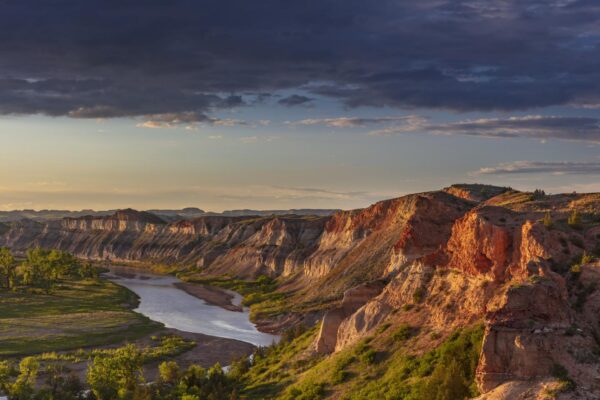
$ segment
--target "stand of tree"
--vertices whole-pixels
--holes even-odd
[[[0,287],[5,289],[14,290],[28,287],[39,288],[44,290],[50,292],[55,285],[62,280],[66,279],[81,278],[98,278],[98,271],[88,262],[81,262],[75,257],[67,252],[56,250],[47,250],[38,248],[27,251],[24,260],[18,261],[8,248],[4,247],[0,249]]]

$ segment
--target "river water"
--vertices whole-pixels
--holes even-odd
[[[257,346],[267,346],[278,340],[278,336],[260,332],[256,328],[250,321],[248,311],[238,312],[226,310],[218,306],[211,305],[200,299],[193,296],[174,286],[175,282],[181,282],[177,277],[157,275],[127,267],[113,267],[110,272],[102,276],[134,292],[140,297],[140,303],[136,311],[155,321],[163,323],[166,327],[188,332],[199,333],[226,338],[235,339],[253,344]],[[237,301],[241,300],[238,294]]]

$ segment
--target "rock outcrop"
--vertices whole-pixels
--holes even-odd
[[[328,310],[323,318],[320,330],[316,340],[316,351],[320,353],[331,353],[336,349],[337,345],[339,328],[343,321],[357,310],[382,291],[384,283],[380,281],[376,281],[363,284],[348,290],[345,293],[340,307]]]

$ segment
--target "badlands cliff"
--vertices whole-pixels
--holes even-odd
[[[477,385],[484,398],[518,398],[522,395],[541,393],[559,365],[578,387],[572,398],[600,398],[600,291],[596,291],[600,278],[600,264],[594,259],[600,249],[600,194],[548,195],[480,185],[455,185],[441,191],[415,194],[380,202],[364,209],[338,212],[330,216],[207,216],[169,223],[152,214],[126,210],[107,216],[71,218],[43,223],[28,221],[13,222],[0,229],[0,244],[21,252],[35,246],[64,249],[91,260],[129,261],[172,264],[201,275],[227,275],[246,279],[265,274],[277,279],[290,304],[300,305],[293,310],[283,310],[279,318],[295,324],[308,314],[323,321],[312,351],[323,354],[337,353],[378,332],[382,326],[410,324],[420,329],[413,342],[414,353],[424,352],[457,329],[483,322],[485,331],[476,374]],[[436,340],[424,332],[436,332]]]

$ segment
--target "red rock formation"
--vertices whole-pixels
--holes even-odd
[[[340,324],[348,317],[355,313],[358,309],[380,293],[384,286],[383,282],[378,281],[363,284],[348,290],[345,293],[340,307],[328,311],[323,318],[320,330],[315,343],[315,348],[317,352],[326,354],[332,352],[336,349]]]
[[[366,209],[340,212],[328,217],[206,217],[168,224],[130,212],[110,217],[73,219],[43,224],[27,222],[13,224],[0,237],[0,244],[23,250],[33,246],[64,249],[83,257],[102,259],[157,261],[197,265],[210,274],[229,274],[245,277],[266,273],[279,278],[295,291],[296,301],[338,300],[344,292],[342,305],[326,313],[316,347],[319,352],[338,351],[375,332],[383,322],[418,324],[423,332],[446,334],[479,321],[485,322],[485,334],[477,375],[478,384],[482,392],[513,393],[523,386],[510,382],[529,380],[546,381],[554,364],[561,364],[590,398],[600,398],[600,366],[595,339],[600,331],[600,290],[600,264],[583,265],[580,275],[568,273],[568,267],[586,251],[590,253],[598,247],[600,228],[590,221],[579,230],[569,227],[564,221],[574,207],[590,212],[600,210],[600,195],[556,195],[535,199],[525,193],[462,185],[446,192],[422,193],[380,202]],[[544,226],[540,220],[548,210],[557,224],[552,230]],[[424,335],[416,341],[426,348],[432,341]],[[297,316],[283,315],[280,321],[298,321]],[[410,313],[393,312],[408,305],[414,308]],[[364,284],[386,281],[385,287]]]

